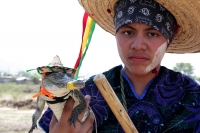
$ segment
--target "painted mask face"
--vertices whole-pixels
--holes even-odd
[[[118,30],[116,34],[116,38],[119,54],[121,59],[125,66],[125,71],[132,73],[132,74],[141,75],[145,74],[149,72],[156,67],[159,66],[162,59],[166,50],[167,44],[167,40],[163,35],[162,33],[148,25],[141,23],[134,22],[123,26]]]

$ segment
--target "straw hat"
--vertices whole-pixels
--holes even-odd
[[[75,73],[76,69],[72,68],[64,67],[59,57],[59,56],[56,55],[50,63],[46,66],[38,67],[37,69],[38,73],[43,74],[41,73],[48,72],[64,72],[68,73],[73,74]]]
[[[173,14],[177,21],[178,25],[180,25],[180,27],[178,31],[168,49],[167,52],[172,53],[195,53],[200,52],[200,0],[154,0],[164,6],[169,11]],[[119,0],[78,0],[85,10],[96,23],[105,30],[110,33],[114,35],[115,33],[113,17],[114,19],[114,9],[115,3]]]

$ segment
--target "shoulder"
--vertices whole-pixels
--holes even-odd
[[[112,81],[110,80],[116,77],[120,74],[120,70],[122,69],[122,65],[117,65],[119,66],[116,66],[108,70],[103,72],[102,74],[105,75],[105,76],[109,82]],[[93,80],[96,75],[94,75],[90,77],[86,82],[86,84],[93,84],[94,83]]]
[[[194,132],[198,132],[200,131],[199,126],[200,122],[199,121],[199,116],[197,116],[198,112],[200,108],[200,86],[194,79],[179,72],[175,72],[172,70],[168,69],[164,67],[161,67],[158,77],[156,78],[156,82],[154,85],[154,89],[152,90],[153,100],[154,104],[158,107],[163,108],[168,108],[169,110],[163,113],[165,114],[169,114],[170,119],[167,120],[166,123],[171,123],[171,126],[170,124],[165,126],[164,130],[167,131],[183,131]],[[186,128],[177,128],[182,126],[183,125],[188,125],[188,127]],[[177,123],[177,120],[181,122]]]
[[[153,88],[151,92],[152,92],[154,99],[156,104],[160,106],[172,106],[174,103],[179,102],[185,100],[184,103],[188,103],[188,101],[195,101],[195,97],[200,94],[200,86],[195,80],[190,77],[180,73],[181,72],[175,72],[171,70],[164,67],[161,67],[158,77],[156,78],[154,83],[153,84]],[[188,100],[189,99],[191,100]]]
[[[91,76],[85,83],[85,87],[81,89],[82,94],[85,95],[89,95],[91,96],[95,94],[96,95],[98,95],[99,92],[97,87],[93,80],[95,76],[95,75]],[[120,73],[120,71],[122,67],[121,65],[118,66],[116,66],[110,69],[109,70],[102,73],[106,78],[112,87],[117,81],[116,80],[120,78],[117,78]]]
[[[99,91],[99,90],[93,80],[95,76],[96,75],[92,76],[85,82],[85,87],[80,90],[81,92],[84,96],[86,95],[90,95],[91,97],[95,97],[98,102],[97,98],[98,99],[104,99],[100,92]],[[118,75],[120,74],[120,71],[122,67],[121,65],[114,67],[110,69],[109,70],[102,73],[104,75],[105,75],[106,78],[112,87],[114,88],[113,85],[114,87],[116,83],[119,79]],[[93,101],[96,99],[92,99]]]
[[[193,84],[195,86],[200,86],[197,82],[196,80],[191,77],[186,75],[179,72],[176,72],[167,68],[162,66],[160,70],[159,76],[158,77],[163,80],[160,81],[163,81],[168,82],[175,83],[179,84],[185,82],[183,83],[187,83],[191,85]]]

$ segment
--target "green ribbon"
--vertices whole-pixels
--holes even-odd
[[[31,70],[26,70],[26,72],[29,72],[33,70],[38,70],[36,69],[29,69]]]

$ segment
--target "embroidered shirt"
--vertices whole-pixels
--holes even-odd
[[[175,72],[164,67],[161,67],[158,76],[153,79],[148,85],[142,98],[136,97],[132,90],[132,87],[128,80],[126,76],[123,76],[124,84],[124,88],[128,111],[130,117],[137,129],[139,133],[200,133],[200,85],[191,78],[182,74],[178,72]],[[93,81],[94,75],[91,78],[87,80],[86,85],[81,91],[83,95],[91,95],[91,100],[90,105],[96,117],[97,121],[98,128],[97,129],[98,133],[123,133],[123,130],[101,94],[96,86]],[[123,67],[121,65],[113,68],[103,73],[112,87],[118,97],[121,102],[122,100],[121,90],[120,83],[120,71]],[[49,126],[50,120],[52,116],[52,112],[49,108],[43,115],[39,122],[40,127],[45,131],[49,133]]]

